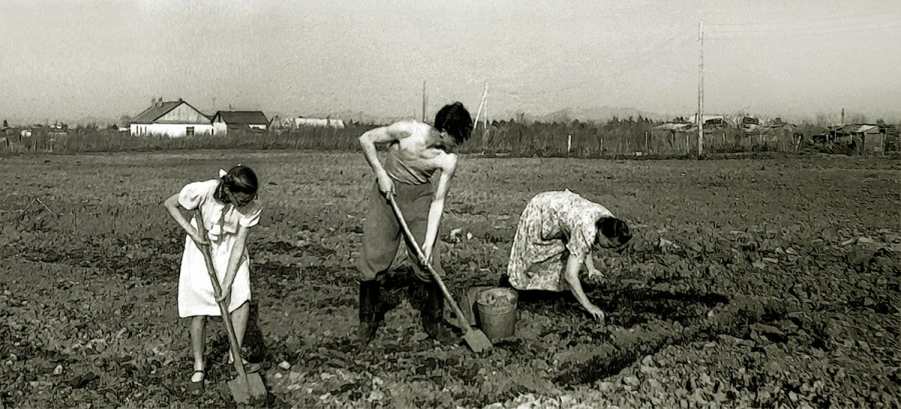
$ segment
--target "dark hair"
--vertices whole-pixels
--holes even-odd
[[[250,167],[239,165],[230,169],[225,175],[221,176],[221,182],[219,187],[216,192],[216,199],[224,203],[230,203],[230,198],[224,193],[223,189],[227,188],[233,193],[237,192],[252,195],[256,195],[258,188],[258,180],[256,175]]]
[[[597,230],[610,240],[620,244],[618,245],[623,245],[629,242],[632,237],[629,227],[625,222],[619,219],[611,217],[603,217],[596,221]]]
[[[443,106],[437,113],[435,117],[434,126],[437,130],[446,132],[453,137],[456,143],[461,143],[469,139],[471,135],[473,124],[470,114],[461,102],[457,102]]]

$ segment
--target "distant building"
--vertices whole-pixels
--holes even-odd
[[[285,128],[295,129],[302,126],[319,127],[331,127],[341,129],[345,128],[345,124],[343,120],[339,119],[323,118],[312,118],[296,117],[294,118],[285,118],[281,126]]]
[[[130,135],[135,136],[158,136],[179,137],[192,136],[198,134],[211,134],[214,129],[209,117],[181,99],[174,101],[164,101],[160,99],[153,101],[151,106],[133,118],[129,125]]]
[[[227,135],[229,131],[234,130],[267,131],[269,125],[269,121],[263,112],[259,111],[217,111],[212,120],[213,134],[221,136]]]
[[[743,116],[739,121],[739,126],[742,131],[750,132],[757,131],[760,126],[760,122],[759,119],[749,116]]]
[[[668,122],[656,126],[651,129],[654,130],[671,131],[678,132],[690,130],[692,126],[690,123],[684,123]],[[697,129],[696,127],[693,129]]]
[[[706,115],[706,114],[702,116],[705,126],[717,126],[724,127],[726,124],[726,118],[722,115]],[[697,124],[697,113],[689,118],[688,122],[692,124]]]
[[[834,127],[829,127],[834,143],[846,145],[853,149],[854,153],[861,154],[877,152],[883,152],[884,150],[887,128],[876,124],[850,124]]]

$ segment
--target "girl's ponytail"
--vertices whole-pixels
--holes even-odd
[[[232,188],[234,184],[235,180],[234,175],[229,174],[225,174],[220,177],[221,180],[223,184],[227,187]]]
[[[225,189],[232,190],[234,183],[234,175],[231,174],[220,168],[219,173],[220,182],[215,192],[215,198],[219,201],[226,204],[230,204],[231,200],[230,196],[226,193]]]
[[[232,168],[223,176],[223,180],[232,192],[239,192],[247,194],[256,194],[258,189],[258,180],[256,175],[253,170],[246,166],[239,164]]]
[[[221,181],[216,191],[216,199],[223,203],[231,203],[229,195],[225,191],[226,187],[230,192],[238,192],[246,194],[256,195],[258,187],[258,180],[256,174],[248,167],[239,164],[227,171],[220,169],[219,174]]]

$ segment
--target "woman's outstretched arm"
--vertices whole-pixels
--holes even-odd
[[[564,275],[565,280],[573,294],[584,308],[597,320],[604,320],[604,312],[590,302],[584,292],[578,274],[583,263],[583,259],[575,255],[570,254],[566,263]]]

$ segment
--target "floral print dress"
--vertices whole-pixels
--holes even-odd
[[[572,254],[582,259],[588,255],[595,241],[597,232],[596,221],[604,217],[615,217],[608,209],[567,190],[541,193],[532,198],[523,211],[517,229],[510,255],[507,272],[510,283],[516,289],[527,290],[565,291],[568,287],[564,280],[564,272],[567,259]]]

